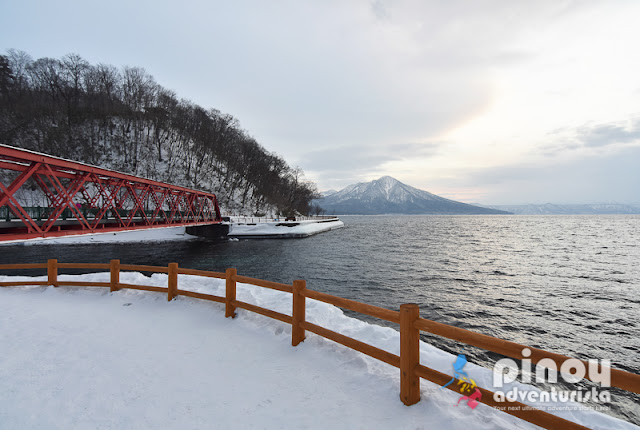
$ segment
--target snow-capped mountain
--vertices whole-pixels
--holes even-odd
[[[367,215],[376,214],[505,214],[509,212],[475,206],[447,199],[425,191],[407,185],[389,176],[385,176],[380,179],[365,183],[359,183],[350,185],[338,192],[324,197],[317,202],[327,213],[346,214],[363,214]]]

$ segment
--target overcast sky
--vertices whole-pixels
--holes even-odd
[[[479,203],[539,203],[640,202],[640,1],[474,1],[333,0],[249,1],[67,1],[0,0],[0,48],[24,50],[35,58],[79,54],[91,62],[144,67],[163,86],[200,105],[230,113],[268,150],[282,155],[292,166],[300,166],[321,191],[390,175],[406,183],[449,198]]]

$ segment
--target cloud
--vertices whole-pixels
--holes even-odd
[[[365,147],[352,146],[333,149],[327,149],[315,151],[308,153],[308,160],[305,164],[309,170],[326,172],[328,174],[334,174],[339,171],[346,171],[351,173],[362,174],[375,169],[385,162],[399,159],[392,153],[385,153],[381,151],[372,151]]]
[[[588,127],[583,127],[577,130],[577,139],[588,147],[600,147],[610,145],[635,142],[640,140],[640,119],[637,119],[630,124],[616,123],[605,124]]]
[[[609,121],[637,114],[638,52],[632,48],[639,32],[633,22],[639,7],[633,2],[612,5],[605,1],[585,2],[540,0],[533,9],[528,2],[493,0],[474,2],[439,0],[370,0],[303,2],[293,0],[228,2],[191,1],[185,8],[164,0],[152,4],[114,0],[106,7],[97,4],[79,8],[76,1],[38,2],[27,0],[9,4],[0,16],[0,38],[7,48],[23,49],[36,57],[58,57],[74,51],[92,62],[144,67],[160,84],[206,108],[214,107],[237,117],[244,128],[266,148],[305,170],[323,188],[337,188],[378,175],[402,174],[428,185],[471,188],[477,185],[513,196],[526,189],[539,196],[545,185],[550,194],[558,193],[558,187],[546,179],[554,176],[558,183],[570,183],[553,167],[565,162],[566,169],[582,172],[596,154],[607,161],[629,151],[640,139],[640,121]],[[636,171],[623,159],[617,159],[632,182]],[[591,185],[586,174],[582,183],[585,190]],[[96,25],[96,16],[109,25]],[[563,126],[551,134],[546,131]]]
[[[409,159],[430,157],[436,155],[443,144],[428,142],[426,143],[404,143],[372,146],[364,145],[356,145],[336,146],[308,152],[304,158],[304,166],[306,172],[313,175],[315,179],[330,187],[341,188],[348,184],[370,179],[374,176],[383,176],[385,163]]]
[[[636,117],[632,119],[598,124],[591,122],[578,127],[557,129],[548,134],[549,141],[544,144],[538,145],[535,152],[546,157],[556,157],[568,154],[578,154],[607,151],[620,151],[627,147],[640,144],[640,118]]]
[[[483,192],[476,198],[483,203],[504,204],[545,203],[586,203],[609,202],[632,203],[637,201],[637,191],[640,187],[640,171],[637,167],[640,163],[640,146],[629,146],[612,153],[586,156],[554,162],[523,163],[514,165],[491,168],[484,168],[457,172],[454,179],[433,182],[434,187],[474,187]]]
[[[388,19],[389,17],[389,13],[384,1],[382,0],[372,0],[370,3],[371,9],[373,13],[376,17],[377,18],[381,20]]]

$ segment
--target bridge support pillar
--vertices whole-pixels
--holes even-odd
[[[213,239],[226,239],[229,232],[230,226],[229,224],[211,224],[207,225],[191,226],[186,227],[186,233],[192,235]]]

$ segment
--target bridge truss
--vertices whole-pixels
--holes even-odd
[[[41,237],[49,237],[183,225],[196,225],[220,223],[221,217],[216,195],[150,180],[101,168],[4,145],[0,145],[0,226],[0,242]],[[28,207],[24,196],[34,196],[34,192],[47,202],[46,207],[38,207],[37,215],[33,207]]]

